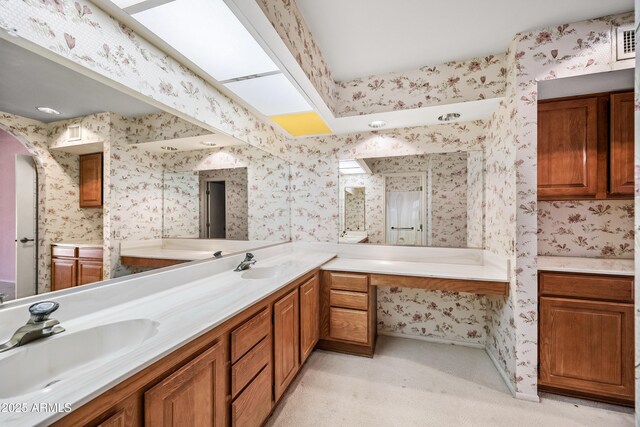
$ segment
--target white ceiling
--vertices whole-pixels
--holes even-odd
[[[0,38],[0,101],[0,111],[6,112],[45,122],[50,122],[107,111],[118,113],[125,116],[135,116],[148,114],[160,111],[156,108],[80,74],[54,62]],[[36,111],[37,106],[51,107],[61,112],[61,115],[52,115]]]
[[[389,72],[411,70],[427,65],[435,65],[452,60],[462,60],[477,56],[504,52],[516,33],[634,10],[634,0],[456,0],[438,1],[416,0],[297,0],[298,5],[332,72],[334,79],[339,81]]]

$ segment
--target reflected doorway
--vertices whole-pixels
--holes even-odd
[[[34,160],[27,150],[17,139],[7,132],[0,130],[0,203],[0,293],[5,294],[7,300],[26,297],[37,293],[37,176]]]
[[[206,198],[206,226],[207,238],[216,239],[214,238],[225,239],[226,237],[226,185],[225,181],[207,181]]]

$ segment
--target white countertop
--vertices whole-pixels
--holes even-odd
[[[200,265],[182,267],[183,273],[173,277],[184,277],[185,283],[174,283],[160,291],[126,302],[109,306],[108,301],[100,301],[99,297],[90,298],[95,292],[104,292],[108,285],[84,292],[88,304],[101,304],[103,309],[80,317],[65,319],[65,307],[73,310],[80,307],[66,307],[65,304],[82,304],[83,293],[71,294],[68,302],[64,297],[56,298],[56,293],[49,294],[49,299],[60,302],[60,309],[51,317],[58,319],[67,331],[41,341],[0,354],[0,362],[19,351],[37,351],[46,352],[47,343],[69,334],[102,325],[133,319],[148,319],[157,323],[157,333],[129,352],[101,360],[100,364],[73,371],[61,381],[50,386],[48,392],[37,391],[8,399],[0,399],[0,405],[7,402],[26,404],[30,407],[36,403],[69,403],[76,409],[121,382],[285,286],[289,283],[327,262],[336,255],[331,253],[294,251],[289,250],[265,250],[273,255],[256,253],[257,264],[253,269],[278,266],[278,277],[270,279],[242,279],[242,273],[233,272],[229,267],[242,259],[242,255],[207,261]],[[5,426],[47,425],[63,417],[64,413],[33,412],[29,413],[12,413],[0,412],[0,425]],[[190,282],[189,268],[215,268],[217,264],[225,270]],[[14,322],[3,322],[4,318],[0,318],[0,341],[8,339],[13,331]],[[126,281],[112,284],[114,288],[125,286],[123,292],[138,292],[133,284]],[[149,282],[160,279],[160,274],[147,276]],[[23,323],[27,317],[26,306],[18,308],[25,312],[24,319],[17,323]],[[10,308],[6,307],[0,313],[5,316]],[[142,283],[138,286],[152,286],[153,283]],[[129,282],[142,280],[133,278]]]
[[[55,242],[51,245],[60,246],[85,247],[91,247],[102,248],[103,246],[103,242],[101,241],[61,241],[59,242]]]
[[[423,262],[399,261],[393,261],[369,259],[337,258],[322,266],[322,270],[396,275],[453,279],[486,281],[497,282],[508,282],[509,280],[506,270],[490,265],[456,264],[451,263],[447,264]]]
[[[619,275],[634,275],[634,259],[613,259],[593,258],[571,257],[545,256],[538,256],[537,263],[538,270],[579,273]]]
[[[164,259],[184,261],[201,260],[213,257],[213,253],[221,251],[223,255],[228,255],[280,244],[284,242],[272,241],[244,241],[220,239],[197,239],[163,238],[138,241],[122,241],[120,249],[120,257],[126,257],[160,259]]]
[[[250,271],[258,273],[258,269],[277,272],[272,278],[250,279],[231,270],[244,258],[244,254],[190,263],[47,294],[47,299],[58,302],[61,308],[52,315],[67,330],[62,333],[0,354],[0,372],[4,368],[14,389],[28,385],[33,391],[9,398],[0,398],[0,403],[45,404],[70,404],[76,409],[128,378],[317,267],[335,270],[504,282],[508,280],[508,261],[480,250],[470,249],[416,248],[365,245],[351,245],[300,243],[290,243],[252,250],[258,262]],[[97,362],[75,365],[63,374],[47,373],[41,382],[29,380],[29,371],[14,370],[12,364],[30,354],[41,356],[46,370],[56,366],[51,359],[56,340],[98,336],[101,327],[115,328],[117,341],[130,341],[131,329],[114,323],[130,321],[154,323],[154,333],[142,342],[117,353],[106,355]],[[6,303],[0,313],[0,343],[8,339],[16,329],[27,321],[29,305],[44,298],[40,295]],[[0,426],[47,425],[63,417],[64,413],[33,412],[29,413],[9,413],[0,411]],[[72,352],[76,344],[70,344]]]

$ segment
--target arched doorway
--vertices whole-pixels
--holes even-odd
[[[30,296],[37,293],[38,271],[38,232],[37,173],[36,164],[32,155],[25,145],[11,133],[0,128],[0,188],[0,293],[5,295],[6,300]]]

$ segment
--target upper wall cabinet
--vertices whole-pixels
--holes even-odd
[[[628,92],[626,93],[612,94],[610,103],[611,107],[610,156],[610,193],[613,195],[627,195],[632,196],[634,192],[634,92]]]
[[[633,93],[601,94],[540,101],[538,105],[538,200],[564,200],[628,198],[633,195]]]
[[[80,194],[79,201],[80,208],[101,207],[103,202],[103,158],[102,153],[96,153],[79,156],[80,170],[79,192]]]

